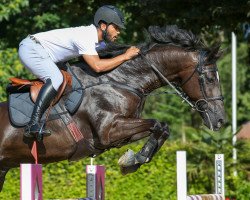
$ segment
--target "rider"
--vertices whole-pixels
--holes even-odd
[[[124,15],[114,6],[106,5],[99,8],[96,12],[94,18],[94,24],[87,26],[83,26],[71,28],[58,29],[30,35],[21,42],[19,46],[19,57],[24,66],[45,83],[41,89],[36,101],[30,122],[26,126],[24,135],[27,137],[34,137],[40,130],[45,135],[50,135],[50,131],[42,127],[40,120],[43,114],[56,96],[59,88],[63,81],[63,77],[59,69],[56,64],[58,62],[65,61],[81,55],[88,65],[97,73],[112,70],[124,62],[139,54],[139,49],[133,46],[128,49],[125,53],[109,59],[102,59],[99,57],[96,49],[100,48],[100,44],[104,42],[112,42],[116,40],[121,30],[125,28],[124,23]]]

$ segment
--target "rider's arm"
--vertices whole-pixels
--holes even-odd
[[[120,55],[113,58],[107,59],[100,59],[98,55],[88,55],[84,54],[83,57],[86,62],[94,71],[99,73],[100,72],[108,71],[113,69],[119,65],[137,55],[138,55],[139,51],[139,49],[135,47],[130,47],[125,53]]]

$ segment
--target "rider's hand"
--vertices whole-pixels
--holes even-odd
[[[133,57],[138,55],[140,51],[140,49],[136,48],[138,47],[132,46],[128,49],[127,49],[125,53],[124,52],[125,60],[129,60],[129,59],[133,58]]]

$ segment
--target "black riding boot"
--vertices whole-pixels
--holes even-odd
[[[38,95],[33,111],[30,122],[26,125],[24,135],[27,137],[35,137],[35,134],[40,132],[41,131],[44,136],[49,135],[50,135],[50,131],[45,129],[40,122],[40,120],[46,110],[50,105],[52,101],[56,96],[57,95],[57,91],[53,88],[52,83],[50,79],[48,79],[44,85],[42,87]]]

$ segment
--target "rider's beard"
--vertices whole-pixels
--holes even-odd
[[[106,41],[109,42],[113,42],[117,39],[115,37],[111,38],[113,37],[108,33],[107,32]]]

